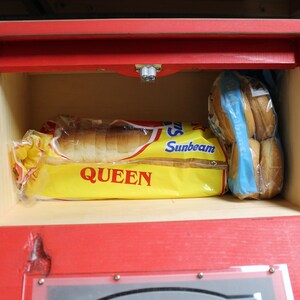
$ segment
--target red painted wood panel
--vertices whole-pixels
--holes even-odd
[[[31,39],[72,38],[78,38],[103,37],[108,38],[124,37],[133,38],[131,37],[171,38],[175,35],[182,38],[193,37],[239,37],[243,36],[264,37],[292,37],[299,36],[300,30],[300,20],[283,20],[261,19],[120,19],[114,20],[66,20],[44,21],[18,21],[0,22],[0,39]]]
[[[0,228],[0,266],[0,294],[2,300],[21,299],[22,274],[25,264],[29,257],[29,253],[26,247],[30,233],[40,233],[43,239],[46,252],[52,257],[52,274],[104,272],[112,273],[154,271],[196,270],[203,271],[214,268],[226,268],[230,266],[287,263],[290,273],[295,299],[300,299],[299,255],[300,251],[300,217],[283,218],[245,219],[156,223],[113,224],[97,225],[13,227]]]
[[[139,76],[135,71],[135,64],[163,64],[162,72],[158,75],[166,75],[179,70],[192,68],[209,69],[252,69],[265,68],[278,69],[295,67],[298,63],[296,59],[297,45],[294,41],[274,39],[261,40],[251,39],[239,39],[231,40],[215,39],[201,40],[193,39],[149,40],[145,39],[135,40],[118,40],[110,40],[62,41],[24,41],[4,42],[0,43],[0,72],[33,72],[91,70],[97,70],[102,69],[113,70],[133,76]]]

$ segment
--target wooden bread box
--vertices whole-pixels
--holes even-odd
[[[300,186],[298,182],[300,175],[299,135],[300,119],[299,95],[300,91],[300,20],[221,19],[117,19],[113,20],[0,21],[0,131],[2,139],[0,146],[1,167],[0,172],[0,257],[1,299],[21,299],[24,273],[30,257],[34,236],[42,237],[45,251],[51,256],[51,274],[70,273],[108,273],[219,269],[233,266],[287,264],[295,299],[300,298],[300,281],[298,273],[300,242]],[[276,104],[279,121],[279,130],[285,157],[285,177],[284,188],[280,196],[271,200],[238,200],[229,193],[219,197],[182,199],[77,201],[41,201],[25,203],[18,200],[10,169],[8,146],[12,140],[20,139],[27,129],[39,129],[44,121],[61,113],[110,119],[119,119],[199,121],[207,125],[207,98],[213,82],[220,72],[229,69],[261,69],[284,70],[284,94]],[[139,67],[145,65],[160,66],[154,83],[143,83],[139,78]]]

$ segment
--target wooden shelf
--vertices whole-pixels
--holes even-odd
[[[292,216],[300,215],[300,209],[294,206],[288,201],[281,199],[276,199],[267,201],[263,200],[239,200],[230,195],[221,197],[181,199],[141,200],[111,200],[89,201],[38,201],[30,205],[19,202],[1,218],[0,225],[46,225],[69,224],[123,223],[146,222],[154,222],[196,220],[223,219]]]

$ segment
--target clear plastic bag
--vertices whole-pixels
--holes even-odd
[[[232,193],[241,199],[250,198],[256,199],[263,198],[271,198],[280,193],[283,185],[283,156],[277,130],[277,116],[269,93],[267,89],[261,82],[256,79],[241,75],[232,71],[223,71],[214,83],[208,100],[209,116],[209,123],[212,130],[219,138],[228,150],[229,156],[229,169],[228,186]]]
[[[46,122],[41,131],[28,131],[22,141],[14,142],[12,153],[12,168],[16,176],[16,181],[23,198],[79,200],[106,199],[177,198],[213,196],[223,194],[227,189],[227,158],[218,140],[212,133],[209,128],[205,128],[197,123],[165,122],[133,122],[118,120],[111,122],[105,122],[101,120],[84,119],[68,116],[61,116],[53,121]]]

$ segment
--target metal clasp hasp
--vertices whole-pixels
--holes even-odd
[[[136,67],[136,71],[140,73],[140,77],[142,81],[147,82],[151,82],[155,81],[157,72],[160,72],[161,70],[161,64],[156,64],[150,65],[152,64],[147,65],[137,64]]]

